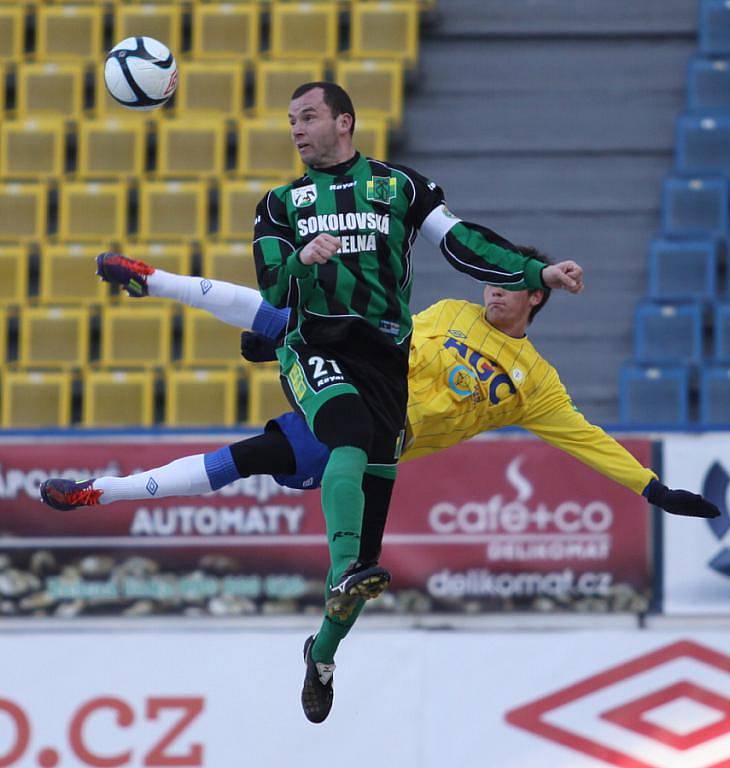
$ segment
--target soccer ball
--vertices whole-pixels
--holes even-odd
[[[173,55],[165,45],[150,37],[131,37],[122,41],[113,48],[106,57],[104,75],[105,84],[112,97],[123,106],[132,109],[146,111],[163,105],[172,95],[176,88],[178,79],[177,66]]]

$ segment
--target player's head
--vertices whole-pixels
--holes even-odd
[[[551,292],[550,288],[518,291],[510,291],[498,286],[486,285],[484,289],[484,301],[488,322],[509,335],[522,336],[536,314],[544,307],[548,300]],[[547,255],[530,246],[517,246],[518,250],[525,256],[548,264],[552,263]]]
[[[345,90],[335,83],[318,81],[303,84],[296,89],[292,95],[289,107],[289,119],[293,141],[303,162],[312,167],[327,167],[349,159],[354,152],[352,141],[355,125],[355,112],[351,99]]]

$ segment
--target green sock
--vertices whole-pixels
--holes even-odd
[[[311,650],[312,659],[317,662],[330,664],[334,662],[334,657],[339,645],[355,623],[365,604],[365,599],[358,599],[356,606],[349,618],[345,621],[325,615]],[[331,583],[332,571],[331,568],[326,581],[325,594]]]
[[[352,447],[339,447],[331,452],[321,483],[321,494],[323,510],[325,518],[333,581],[338,579],[352,561],[357,559],[359,553],[364,504],[364,495],[362,489],[362,480],[367,462],[366,453],[360,449]]]

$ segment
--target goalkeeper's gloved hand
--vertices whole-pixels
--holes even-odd
[[[686,490],[679,489],[675,490],[669,488],[653,478],[645,489],[643,494],[651,504],[659,507],[672,514],[703,518],[714,518],[720,516],[720,511],[715,505],[699,495]]]
[[[248,331],[243,331],[241,335],[241,355],[246,359],[252,362],[264,362],[273,361],[277,360],[275,350],[280,344],[279,340],[275,340],[256,332]]]

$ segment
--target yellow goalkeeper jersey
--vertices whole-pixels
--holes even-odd
[[[537,351],[527,337],[514,338],[499,331],[486,320],[484,307],[467,301],[444,300],[415,315],[410,357],[408,419],[408,435],[403,460],[409,460],[441,450],[486,430],[509,426],[519,426],[572,455],[601,473],[640,494],[655,474],[643,466],[622,446],[600,428],[589,423],[575,408],[556,371]]]

